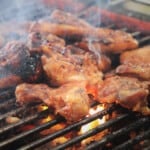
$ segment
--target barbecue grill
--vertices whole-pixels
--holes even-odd
[[[93,141],[84,146],[84,149],[90,150],[99,149],[111,149],[115,150],[132,149],[137,149],[150,150],[150,126],[149,128],[150,121],[150,117],[139,115],[141,114],[131,112],[117,105],[109,105],[105,107],[105,109],[85,118],[77,123],[66,125],[61,129],[52,133],[45,135],[41,134],[42,131],[52,128],[57,125],[61,124],[65,124],[65,120],[60,116],[54,116],[48,121],[44,122],[40,121],[48,117],[50,113],[52,116],[52,111],[46,107],[43,103],[33,104],[21,107],[15,103],[14,88],[4,89],[0,91],[0,141],[0,149],[5,150],[15,149],[22,150],[26,150],[33,149],[37,150],[41,149],[50,150],[54,149],[57,150],[61,150],[78,147],[76,148],[80,150],[81,142],[82,141],[105,130],[109,131],[101,138],[95,141]],[[150,40],[150,35],[145,34],[147,28],[146,27],[144,32],[138,24],[136,29],[130,28],[132,25],[132,19],[137,21],[140,17],[145,15],[140,13],[134,18],[130,18],[131,22],[128,22],[128,26],[122,26],[113,19],[106,18],[106,20],[102,19],[101,25],[105,27],[116,29],[124,30],[131,33],[134,37],[138,39],[140,46],[148,45]],[[105,116],[110,116],[104,123],[80,135],[75,135],[67,141],[61,144],[57,144],[53,147],[48,146],[50,142],[69,133],[73,132],[77,133],[82,126],[93,121],[94,120],[103,118]],[[26,19],[34,19],[45,16],[51,11],[38,11],[39,7],[34,10],[36,12],[32,17]],[[80,17],[86,17],[85,13],[92,5],[90,0],[85,7],[79,13]],[[110,12],[115,16],[115,8],[118,4],[114,3],[112,9],[105,12],[106,11],[101,11],[107,16]],[[10,117],[18,117],[20,120],[13,123],[8,123],[7,120]],[[129,17],[124,14],[124,25],[126,25],[126,19]],[[147,27],[148,22],[145,19],[147,18],[146,15],[143,21],[146,26]],[[95,103],[90,107],[93,108],[99,105],[98,103]],[[131,137],[130,134],[134,131],[135,136]],[[113,113],[118,114],[114,117],[111,117]],[[34,4],[34,1],[28,4],[29,6]],[[107,20],[111,21],[111,25],[108,21]],[[119,4],[121,7],[121,2]],[[12,7],[11,11],[14,9]]]

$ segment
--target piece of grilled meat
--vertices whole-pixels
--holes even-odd
[[[92,51],[88,51],[84,49],[82,49],[73,45],[68,45],[65,50],[65,51],[64,55],[65,53],[69,54],[66,56],[71,55],[78,57],[80,59],[82,56],[82,60],[85,56],[85,55],[89,55],[87,56],[92,57],[88,59],[93,60],[99,69],[100,70],[104,72],[108,71],[109,69],[110,71],[111,65],[111,60],[108,56],[104,54],[100,54],[100,58],[96,57],[93,53],[90,52]]]
[[[50,17],[50,21],[51,23],[60,24],[65,24],[78,27],[89,28],[93,28],[91,25],[82,19],[78,18],[77,16],[73,15],[70,13],[65,12],[60,10],[54,10],[51,15]]]
[[[134,49],[138,47],[138,43],[130,34],[123,31],[117,30],[108,29],[104,28],[98,28],[94,31],[97,32],[95,37],[86,37],[81,40],[81,42],[78,42],[74,44],[79,47],[84,49],[91,50],[91,51],[95,49],[96,50],[102,53],[114,53],[116,54],[121,53],[126,50],[130,50]]]
[[[42,68],[41,69],[40,59],[39,55],[30,55],[30,52],[27,46],[26,47],[24,43],[14,41],[7,44],[4,48],[0,50],[0,75],[1,73],[0,80],[0,89],[15,86],[19,83],[25,81],[26,81],[30,82],[35,81],[41,76]],[[12,77],[12,81],[11,79]]]
[[[72,82],[72,83],[62,85],[62,86],[56,89],[53,89],[49,87],[45,84],[28,84],[24,83],[17,86],[15,94],[16,94],[17,102],[23,105],[24,104],[38,101],[42,101],[50,107],[54,108],[55,109],[55,113],[58,114],[62,115],[68,122],[73,122],[77,121],[81,119],[87,115],[89,110],[89,98],[87,94],[86,89],[83,87],[81,82],[79,83]]]
[[[121,54],[120,59],[121,65],[117,67],[116,72],[117,74],[124,75],[133,76],[137,77],[141,79],[150,81],[150,57],[149,59],[150,53],[150,46],[145,46],[145,47],[137,49],[132,51],[128,51]]]
[[[0,68],[0,90],[5,89],[9,87],[13,87],[17,85],[22,82],[23,82],[23,81],[20,76],[19,76],[15,74],[11,72],[13,71],[9,71],[7,68],[1,67]]]
[[[52,13],[51,18],[49,21],[43,21],[31,24],[30,29],[31,31],[40,32],[46,34],[51,33],[58,36],[67,38],[68,39],[76,39],[77,41],[82,40],[81,42],[77,43],[77,45],[83,48],[88,48],[91,52],[92,50],[95,54],[99,53],[95,51],[107,52],[120,53],[125,50],[129,50],[134,49],[138,47],[138,43],[136,39],[135,39],[129,34],[125,32],[121,31],[117,31],[109,29],[100,28],[96,28],[92,26],[83,20],[78,18],[71,14],[59,11],[54,11],[54,13]],[[90,42],[95,48],[88,47]]]
[[[148,81],[141,81],[136,78],[130,77],[126,77],[114,76],[104,80],[104,81],[100,86],[98,93],[98,97],[97,98],[99,102],[104,103],[118,103],[124,107],[141,113],[145,115],[150,115],[150,109],[148,105],[148,101],[149,89],[150,82]]]
[[[44,45],[42,50],[43,52],[42,60],[43,68],[50,81],[50,83],[56,86],[59,86],[69,82],[75,81],[77,82],[84,81],[91,85],[94,85],[100,83],[102,80],[102,73],[99,69],[94,58],[88,53],[83,55],[77,55],[70,53],[72,52],[63,54],[60,53],[55,50],[57,48],[54,46],[48,46]],[[70,51],[70,49],[68,49],[66,50]]]

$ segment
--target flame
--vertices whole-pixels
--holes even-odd
[[[47,116],[47,117],[41,120],[41,122],[42,124],[48,122],[52,120],[54,118],[50,115]]]
[[[83,134],[90,130],[95,128],[100,125],[106,122],[106,118],[104,117],[101,119],[97,119],[87,124],[82,126],[79,132],[79,135]],[[101,138],[105,135],[107,131],[106,130],[104,131],[99,133],[93,136],[86,139],[81,142],[82,145],[85,145],[93,141],[99,140]],[[103,105],[100,105],[96,106],[96,108],[91,108],[89,111],[89,115],[86,117],[90,117],[89,116],[94,114],[100,111],[104,110],[104,106]]]
[[[40,105],[39,107],[38,105],[38,109],[39,113],[41,111],[43,111],[48,109],[48,106],[44,105]]]
[[[101,124],[103,124],[105,121],[105,117],[101,118],[103,119],[97,119],[87,124],[82,126],[80,132],[82,134],[83,134],[88,131],[94,128],[95,128]],[[91,108],[89,111],[89,115],[87,117],[96,113],[105,109],[104,108],[102,105],[98,105],[98,106],[95,107],[97,108]]]
[[[59,142],[59,144],[63,143],[67,141],[73,137],[79,135],[81,135],[92,129],[93,129],[102,124],[105,123],[106,119],[104,116],[102,119],[97,119],[93,121],[82,126],[79,132],[78,131],[76,132],[74,131],[63,136],[61,136],[57,138],[50,142],[53,146],[58,144]],[[44,130],[40,132],[40,134],[46,136],[44,135],[48,135],[63,129],[67,126],[66,125],[65,123],[60,123],[50,128]],[[86,145],[92,141],[95,141],[101,139],[108,131],[109,130],[105,130],[101,132],[82,141],[81,144],[82,146]],[[88,117],[100,111],[104,110],[104,105],[99,105],[95,107],[90,109],[89,112],[89,114],[85,117]],[[40,119],[40,124],[42,124],[52,120],[56,117],[55,116],[51,114],[49,114],[45,119],[44,117],[41,121]],[[48,107],[44,105],[39,107],[39,110],[44,110],[48,109]]]

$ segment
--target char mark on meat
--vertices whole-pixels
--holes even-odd
[[[10,42],[12,43],[8,43],[0,53],[0,69],[1,73],[0,82],[2,83],[0,87],[0,88],[4,88],[14,86],[21,82],[26,81],[32,82],[37,80],[41,75],[42,68],[40,62],[40,57],[38,54],[34,55],[31,55],[28,47],[24,44],[20,42]],[[10,82],[9,82],[11,79],[12,77],[12,81]]]

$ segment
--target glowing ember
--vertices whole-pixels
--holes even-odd
[[[100,125],[104,123],[105,123],[106,119],[104,116],[102,119],[97,119],[87,124],[82,126],[79,133],[80,135],[83,134],[88,131],[95,128]],[[89,144],[90,142],[98,140],[102,138],[102,137],[109,131],[105,130],[104,131],[97,134],[88,138],[87,138],[80,143],[83,145],[83,146]],[[87,117],[96,113],[100,111],[104,110],[104,106],[103,105],[100,105],[96,106],[96,108],[91,108],[89,112],[89,115]]]
[[[80,133],[82,134],[90,130],[91,129],[95,128],[101,124],[103,124],[105,121],[105,117],[101,118],[103,119],[97,119],[81,127]],[[95,109],[93,108],[90,109],[89,114],[87,117],[96,113],[100,111],[104,110],[104,109],[103,105],[98,105],[98,107],[97,105]]]
[[[43,111],[48,109],[48,106],[44,105],[40,105],[38,108],[38,111]]]
[[[50,121],[54,118],[52,116],[48,115],[47,117],[41,120],[41,123],[45,123]]]

